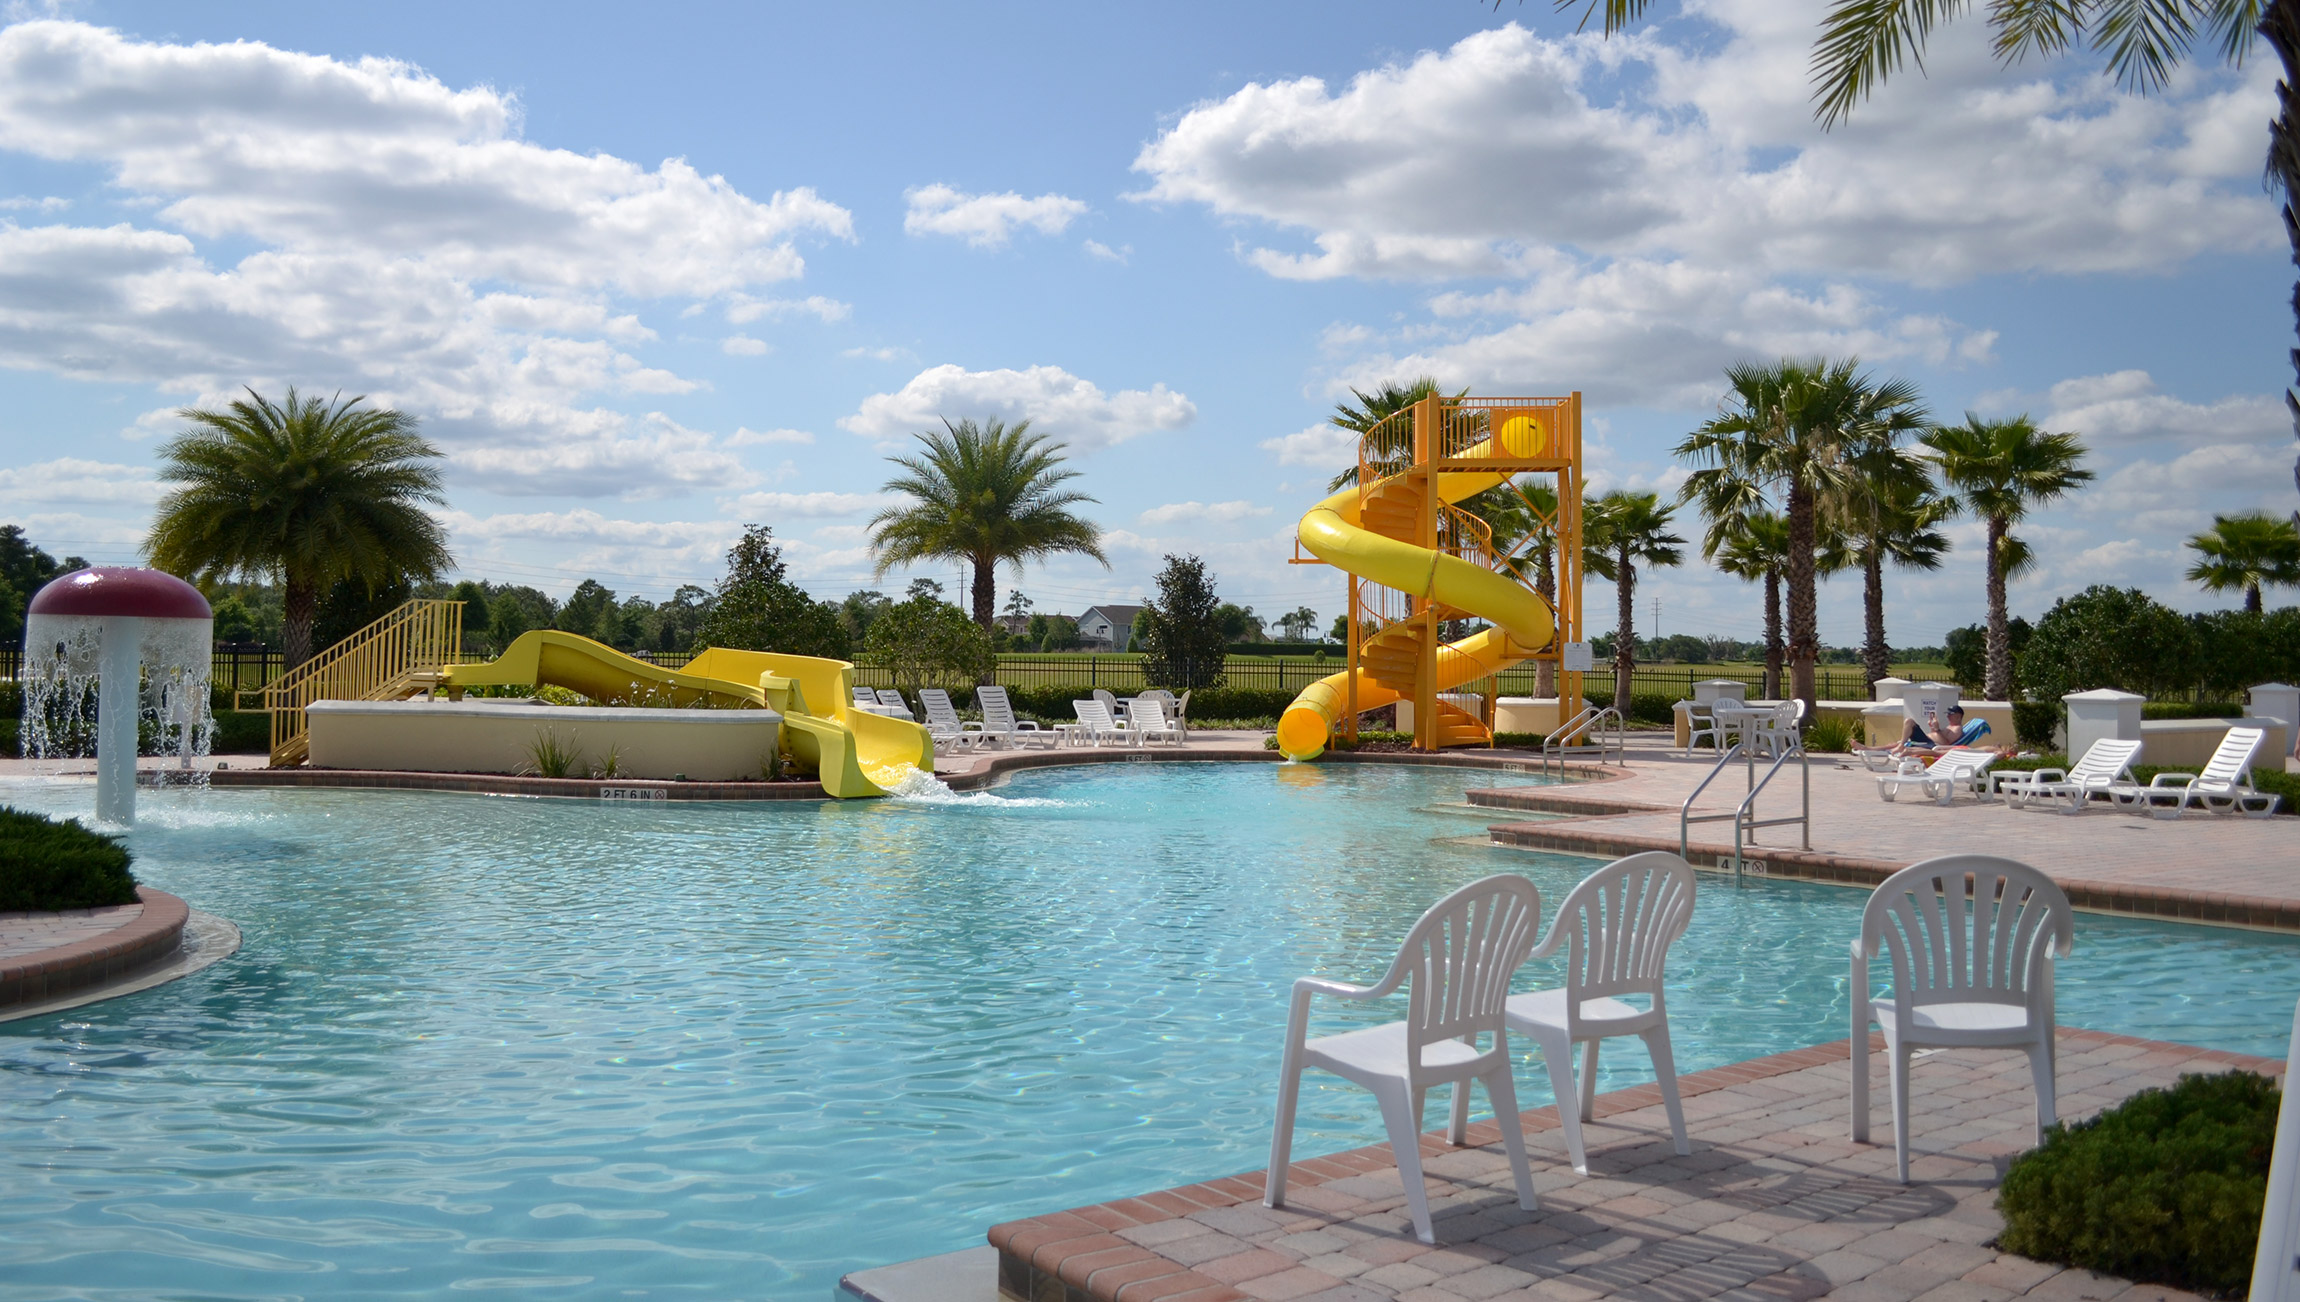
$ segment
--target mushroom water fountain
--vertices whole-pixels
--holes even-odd
[[[208,689],[212,662],[212,610],[196,588],[171,574],[145,568],[95,567],[66,574],[43,587],[27,606],[24,679],[24,732],[27,754],[37,757],[82,753],[92,740],[97,764],[96,816],[103,822],[127,826],[134,818],[136,760],[144,727],[151,727],[157,752],[180,754],[184,768],[208,749],[213,728]]]

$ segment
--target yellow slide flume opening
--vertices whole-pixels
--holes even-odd
[[[1555,614],[1547,601],[1506,575],[1446,554],[1375,533],[1360,526],[1363,487],[1350,486],[1317,503],[1300,519],[1297,535],[1304,550],[1359,578],[1480,616],[1496,626],[1444,647],[1437,658],[1437,690],[1443,692],[1494,674],[1546,647],[1556,632]],[[1304,689],[1282,715],[1275,735],[1280,752],[1301,761],[1322,754],[1347,705],[1351,674],[1357,673],[1357,708],[1362,712],[1401,700],[1400,694],[1360,670],[1334,673]],[[1538,455],[1549,434],[1539,423],[1521,418],[1506,423],[1499,435],[1458,454],[1461,459]],[[1514,471],[1439,472],[1436,495],[1453,504],[1506,481]]]
[[[576,634],[540,629],[519,636],[495,662],[447,666],[442,675],[451,696],[479,686],[559,686],[598,701],[683,707],[714,704],[775,709],[783,716],[784,747],[795,760],[816,767],[825,793],[842,798],[882,796],[913,769],[932,772],[932,736],[919,724],[851,709],[852,664],[823,658],[708,648],[677,670],[663,669]]]

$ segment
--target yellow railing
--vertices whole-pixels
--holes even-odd
[[[271,766],[288,767],[303,762],[308,753],[305,707],[319,700],[389,700],[409,696],[429,686],[442,667],[456,660],[462,641],[462,602],[442,600],[412,600],[265,686],[256,693],[241,692],[239,697],[260,696],[262,709],[270,712]]]

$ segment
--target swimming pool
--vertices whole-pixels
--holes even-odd
[[[1485,776],[1422,768],[1159,764],[1047,770],[1020,776],[994,799],[744,806],[607,804],[362,791],[145,792],[134,842],[143,879],[241,923],[247,943],[232,960],[169,987],[0,1029],[0,1271],[13,1297],[372,1297],[502,1288],[542,1296],[825,1298],[843,1271],[973,1245],[994,1221],[1258,1167],[1266,1156],[1287,988],[1302,973],[1377,977],[1409,921],[1451,887],[1494,871],[1525,871],[1551,906],[1590,863],[1481,847],[1484,817],[1444,809]],[[1694,925],[1672,961],[1672,1007],[1680,1069],[1690,1071],[1845,1034],[1845,951],[1863,895],[1843,888],[1703,876]],[[2084,915],[2058,985],[2062,1023],[2281,1056],[2300,977],[2300,940]],[[1377,1142],[1382,1131],[1362,1090],[1306,1090],[1297,1155]],[[0,801],[84,813],[89,787],[0,784]],[[1646,1061],[1632,1048],[1607,1055],[1607,1088],[1643,1078]],[[1548,1102],[1546,1074],[1521,1062],[1524,1106]]]

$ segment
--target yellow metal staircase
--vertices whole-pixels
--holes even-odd
[[[256,691],[238,693],[240,706],[251,695],[261,698],[259,708],[270,712],[270,766],[293,767],[308,759],[305,707],[319,700],[398,700],[417,695],[441,683],[441,671],[456,660],[462,641],[462,602],[443,600],[412,600]]]

